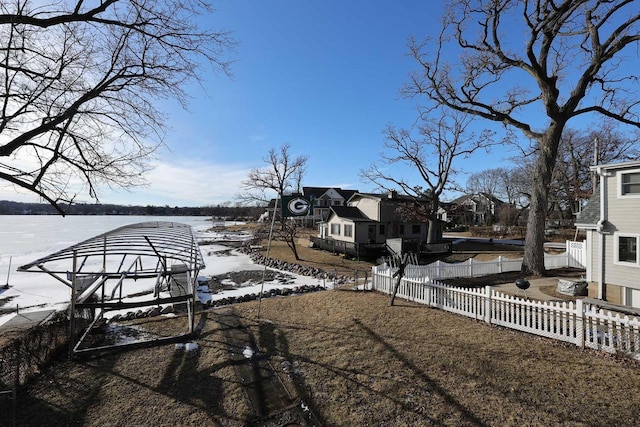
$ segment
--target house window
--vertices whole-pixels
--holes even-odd
[[[404,235],[405,231],[404,230],[404,224],[400,224],[399,227],[399,233],[400,235]]]
[[[344,227],[344,236],[347,237],[352,237],[352,232],[353,226],[348,224],[345,224]]]
[[[331,224],[331,234],[334,235],[340,235],[340,224]]]
[[[415,224],[413,225],[412,226],[412,234],[420,234],[421,232],[421,225],[419,224]]]
[[[616,235],[616,248],[615,261],[626,265],[629,264],[640,266],[640,262],[638,258],[638,241],[640,236],[634,235]]]
[[[620,196],[640,196],[640,171],[635,170],[630,172],[621,172],[619,184],[620,184]]]
[[[383,224],[382,223],[379,227],[379,231],[380,235],[385,235],[385,225]]]

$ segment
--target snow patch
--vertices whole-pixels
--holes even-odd
[[[250,359],[253,357],[254,353],[254,352],[248,345],[243,351],[243,355],[246,359]]]

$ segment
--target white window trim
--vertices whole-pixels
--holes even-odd
[[[626,174],[640,173],[640,169],[631,169],[633,170],[628,170],[620,171],[616,174],[617,186],[617,197],[620,198],[640,198],[640,193],[636,194],[623,194],[622,191],[622,176]]]
[[[636,251],[640,246],[640,234],[632,233],[614,233],[614,253],[613,264],[616,265],[631,267],[640,268],[640,255],[638,252],[636,256],[637,258],[635,263],[623,261],[619,261],[619,237],[631,237],[636,238]]]

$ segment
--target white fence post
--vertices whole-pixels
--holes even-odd
[[[584,339],[585,341],[585,331],[584,312],[583,303],[582,299],[576,299],[576,323],[575,327],[576,333],[576,345],[581,348],[584,349],[585,344]]]
[[[485,299],[484,306],[484,321],[487,323],[491,324],[491,319],[492,315],[491,310],[491,303],[493,290],[491,286],[485,286],[484,288],[485,294],[484,301]]]

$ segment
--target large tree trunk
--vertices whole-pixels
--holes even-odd
[[[431,218],[428,221],[427,243],[431,244],[432,243],[436,243],[437,229],[437,219]]]
[[[550,125],[548,130],[538,142],[539,152],[536,161],[532,185],[532,194],[527,225],[524,256],[522,267],[522,272],[526,274],[545,275],[544,254],[544,237],[548,200],[549,185],[551,181],[563,126],[556,123]]]
[[[431,244],[432,243],[436,243],[439,236],[437,232],[438,221],[437,216],[439,205],[439,198],[432,195],[432,203],[430,211],[430,217],[428,218],[428,222],[427,243]]]

